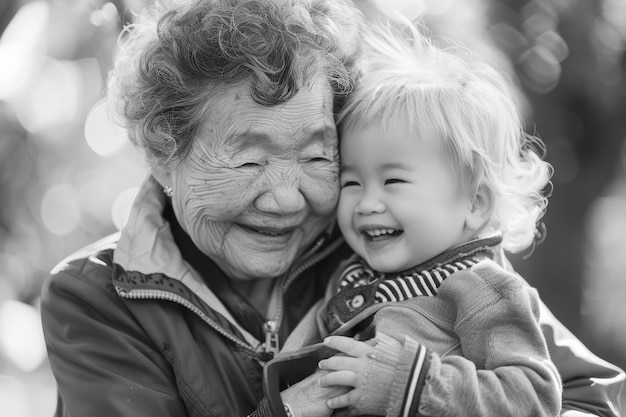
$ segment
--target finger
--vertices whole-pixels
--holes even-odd
[[[324,376],[319,378],[319,385],[322,387],[340,386],[344,386],[357,387],[359,383],[359,378],[357,373],[350,371],[344,370],[342,371],[331,372]]]
[[[377,344],[377,340],[376,338],[373,338],[363,341],[362,342],[369,346],[373,347]]]
[[[330,358],[322,360],[318,363],[318,367],[323,370],[339,371],[344,370],[348,370],[352,371],[357,372],[361,371],[364,365],[362,360],[363,359],[337,355]]]
[[[371,346],[363,342],[358,341],[348,337],[340,336],[329,336],[324,339],[324,343],[330,347],[351,356],[356,357],[362,357],[373,350]]]
[[[356,404],[360,398],[360,394],[356,390],[352,390],[346,394],[327,400],[327,406],[332,409],[337,409],[347,407]]]

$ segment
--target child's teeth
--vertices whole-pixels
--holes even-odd
[[[373,237],[376,236],[380,236],[384,234],[393,234],[395,231],[395,229],[374,229],[372,230],[368,230],[367,233],[368,235]]]

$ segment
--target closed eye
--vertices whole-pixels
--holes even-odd
[[[313,157],[315,158],[310,158],[305,162],[332,162],[331,160],[325,157]]]
[[[262,166],[266,164],[267,163],[253,162],[248,162],[236,166],[235,168],[254,168]]]
[[[359,186],[360,184],[358,182],[354,181],[347,181],[343,183],[342,183],[341,187],[343,188],[355,186]]]
[[[387,179],[384,184],[387,185],[392,184],[405,183],[407,182],[401,179],[393,178],[391,179]]]

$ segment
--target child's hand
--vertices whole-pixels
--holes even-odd
[[[421,346],[410,338],[405,337],[403,343],[378,331],[375,338],[364,342],[341,336],[332,336],[325,339],[325,344],[341,352],[330,358],[320,361],[319,366],[326,374],[319,379],[320,387],[353,388],[348,392],[333,396],[328,396],[327,406],[331,409],[347,408],[348,415],[398,415],[402,409],[406,387],[414,369],[412,365]]]
[[[370,359],[369,355],[373,354],[375,351],[370,343],[357,341],[351,338],[340,336],[330,336],[325,339],[324,343],[330,347],[339,351],[344,354],[338,354],[332,357],[319,362],[319,369],[331,371],[320,378],[319,383],[321,387],[341,386],[352,387],[354,388],[345,394],[339,396],[328,400],[327,404],[329,408],[336,409],[350,406],[357,409],[363,394],[361,387],[365,384],[367,366]]]

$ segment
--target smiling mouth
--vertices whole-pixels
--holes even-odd
[[[404,232],[400,229],[386,228],[377,228],[375,229],[368,229],[363,231],[362,233],[368,240],[373,241],[378,241],[387,239],[395,237],[400,235]]]
[[[271,237],[280,237],[289,235],[295,230],[294,228],[282,229],[276,229],[258,228],[241,224],[239,226],[244,229],[252,232]]]

